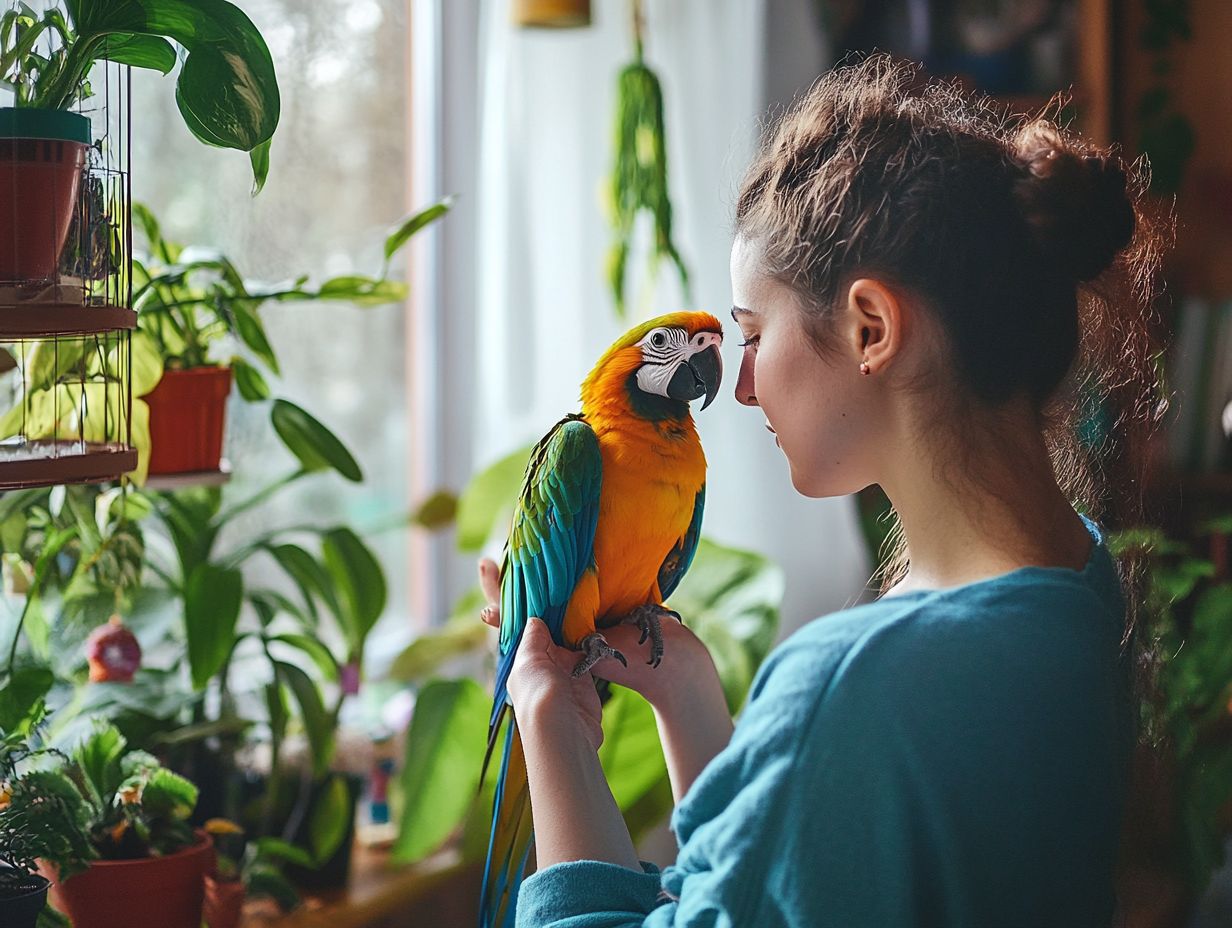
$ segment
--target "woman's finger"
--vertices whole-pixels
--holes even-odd
[[[500,611],[499,606],[500,590],[499,569],[494,561],[489,558],[482,558],[477,562],[480,586],[484,596],[488,603],[481,611],[480,616],[483,622],[491,627],[500,628]]]
[[[489,604],[495,606],[499,604],[500,598],[500,585],[499,568],[495,561],[490,558],[481,558],[478,563],[479,580],[482,592]]]

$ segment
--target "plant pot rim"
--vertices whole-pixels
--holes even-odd
[[[0,894],[0,903],[10,903],[17,902],[31,896],[35,896],[46,892],[49,888],[51,884],[50,880],[38,873],[27,873],[27,877],[37,881],[41,881],[41,885],[14,895],[6,895]]]
[[[0,139],[29,138],[74,142],[91,145],[91,124],[88,117],[71,111],[29,107],[0,107]]]
[[[180,368],[170,367],[164,367],[164,375],[170,374],[203,376],[213,374],[229,373],[231,369],[229,365],[220,364]]]
[[[200,854],[212,849],[212,839],[208,833],[201,829],[195,829],[194,833],[198,839],[195,843],[170,854],[137,858],[123,859],[93,860],[88,864],[91,869],[96,868],[109,869],[117,867],[139,865],[172,860],[178,858]]]

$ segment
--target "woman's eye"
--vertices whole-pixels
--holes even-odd
[[[744,342],[739,343],[739,347],[745,347],[749,346],[756,347],[759,342],[759,336],[750,336]]]

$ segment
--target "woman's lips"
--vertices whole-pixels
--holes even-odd
[[[769,432],[775,436],[775,440],[776,446],[781,448],[781,444],[777,435],[773,427],[772,427],[767,420],[765,423],[765,427]]]

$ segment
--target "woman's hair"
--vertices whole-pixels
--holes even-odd
[[[1147,441],[1165,410],[1152,335],[1156,272],[1174,233],[1171,215],[1153,215],[1146,197],[1150,169],[1142,158],[1127,167],[1113,150],[1098,147],[1043,116],[1003,116],[987,98],[941,80],[917,81],[917,66],[878,53],[828,71],[769,131],[742,184],[736,210],[736,232],[759,248],[763,272],[795,292],[812,342],[824,357],[832,351],[832,323],[847,286],[860,275],[874,277],[922,302],[941,326],[950,358],[926,373],[951,420],[970,428],[996,421],[995,410],[1013,398],[1028,397],[1037,413],[1058,484],[1077,508],[1113,530],[1142,523]],[[1151,664],[1138,625],[1143,577],[1141,555],[1128,555],[1119,563],[1127,610],[1124,646],[1135,662],[1137,690],[1149,689]],[[905,538],[895,519],[879,580],[884,593],[907,571]],[[958,434],[952,438],[960,455],[967,445]]]

